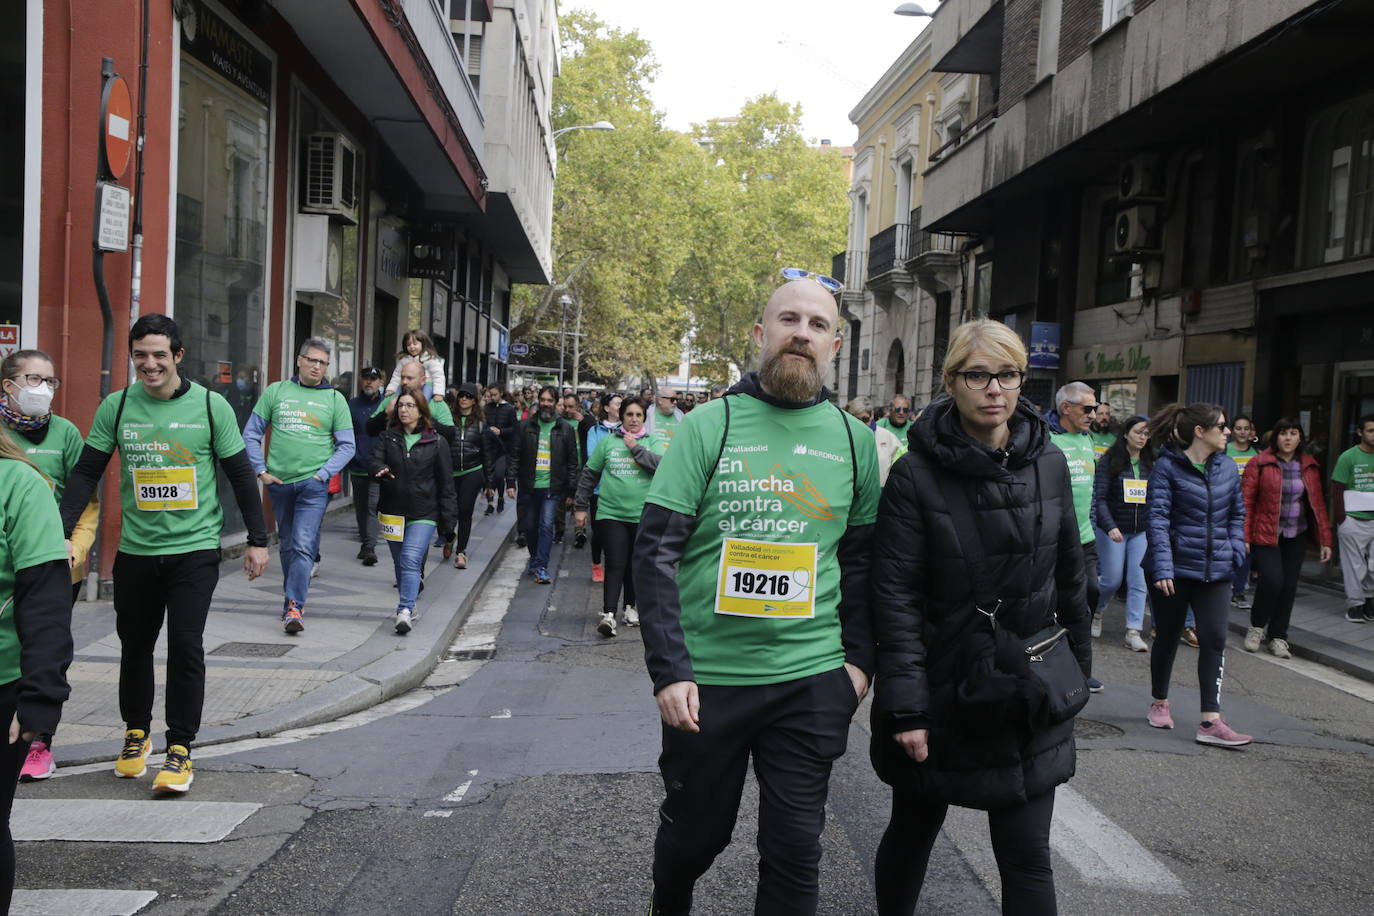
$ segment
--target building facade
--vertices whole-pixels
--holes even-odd
[[[54,355],[64,379],[55,409],[86,430],[100,398],[103,329],[112,329],[108,385],[116,390],[128,382],[125,336],[136,315],[161,311],[176,317],[184,336],[183,374],[227,395],[243,422],[263,387],[291,373],[299,342],[312,335],[332,341],[334,383],[351,396],[359,368],[374,364],[390,374],[406,328],[421,327],[434,339],[451,381],[504,382],[512,282],[548,283],[554,158],[548,118],[558,43],[555,0],[26,0],[0,12],[0,62],[9,70],[7,111],[23,111],[22,128],[1,141],[0,233],[15,244],[0,246],[0,346],[40,347]],[[106,201],[96,210],[98,137],[123,130],[135,151],[126,170],[105,180],[127,190],[133,202],[126,214]],[[102,110],[102,58],[125,79],[133,105],[127,120]],[[102,313],[89,241],[98,228],[114,240],[101,258],[110,313]],[[118,513],[111,511],[102,544],[113,545]]]
[[[961,235],[920,231],[925,172],[937,154],[970,118],[969,100],[977,81],[961,75],[947,76],[932,71],[931,30],[926,28],[901,54],[849,115],[859,132],[853,151],[847,250],[834,256],[833,274],[845,284],[838,298],[845,323],[844,345],[835,362],[833,386],[844,404],[857,396],[882,405],[898,394],[906,396],[919,408],[940,391],[939,367],[951,327],[962,307]]]

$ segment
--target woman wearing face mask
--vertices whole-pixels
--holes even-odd
[[[1318,542],[1322,564],[1331,561],[1332,536],[1321,486],[1321,472],[1316,460],[1304,452],[1305,436],[1297,418],[1287,417],[1279,419],[1268,438],[1269,446],[1248,463],[1241,482],[1245,501],[1245,537],[1258,578],[1249,627],[1243,644],[1246,651],[1255,652],[1267,638],[1269,652],[1280,659],[1292,657],[1286,637],[1301,569],[1310,535]]]
[[[0,362],[0,386],[4,387],[0,400],[0,417],[10,438],[44,477],[59,504],[69,474],[79,459],[83,446],[83,438],[75,425],[50,411],[54,395],[61,383],[51,358],[41,350],[19,350]],[[99,514],[97,502],[93,497],[72,534],[73,561],[71,571],[71,603],[75,603],[83,576],[86,560],[94,540]],[[38,734],[31,746],[18,778],[25,782],[48,779],[56,770],[51,751],[53,734]]]
[[[620,416],[623,397],[615,393],[606,393],[601,400],[601,420],[588,431],[585,457],[589,458],[594,453],[601,440],[611,436],[623,435]],[[603,564],[604,532],[602,523],[597,521],[600,487],[596,486],[590,495],[589,516],[592,520],[591,531],[592,580],[599,583],[605,581],[605,568]]]
[[[623,585],[624,625],[635,627],[639,625],[631,562],[632,549],[652,477],[667,446],[667,441],[645,429],[646,406],[635,397],[622,402],[620,414],[623,427],[619,436],[605,436],[590,456],[580,478],[574,505],[576,525],[585,525],[593,491],[600,482],[601,492],[597,508],[597,521],[602,523],[606,566],[602,613],[597,631],[608,638],[615,635]]]

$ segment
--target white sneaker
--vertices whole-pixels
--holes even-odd
[[[632,605],[627,605],[624,610],[623,617],[624,624],[629,627],[638,627],[640,624],[639,616],[636,608]]]
[[[1265,633],[1264,628],[1258,627],[1249,627],[1244,638],[1243,649],[1248,652],[1255,652],[1259,649]]]
[[[606,612],[601,615],[597,629],[600,634],[605,637],[614,637],[616,634],[616,624],[615,615],[610,612]]]
[[[1091,626],[1091,634],[1092,638],[1099,638],[1102,633],[1102,618],[1100,614],[1095,614],[1092,619]]]
[[[1148,644],[1142,638],[1139,630],[1128,629],[1125,634],[1124,643],[1125,647],[1136,652],[1148,652],[1149,648]]]
[[[314,579],[318,577],[320,569],[320,562],[316,562],[312,564],[312,569],[310,574],[310,578]]]
[[[1291,658],[1291,653],[1289,645],[1286,640],[1279,638],[1273,638],[1269,640],[1268,647],[1269,652],[1274,656],[1281,659],[1287,659]]]
[[[399,634],[403,635],[409,633],[413,627],[414,619],[411,609],[403,608],[396,613],[395,618],[395,631]]]

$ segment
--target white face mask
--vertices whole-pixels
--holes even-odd
[[[25,416],[34,417],[41,417],[50,414],[54,392],[45,382],[33,387],[20,387],[17,396],[12,396],[12,401]]]

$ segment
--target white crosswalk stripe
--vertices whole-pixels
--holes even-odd
[[[140,801],[89,799],[21,799],[14,802],[11,830],[15,841],[89,841],[106,842],[213,843],[223,839],[262,806],[256,803],[183,801],[173,804],[155,800]]]
[[[157,891],[147,890],[76,889],[39,889],[31,890],[15,889],[11,904],[10,916],[114,916],[131,916],[145,907],[158,896]]]

